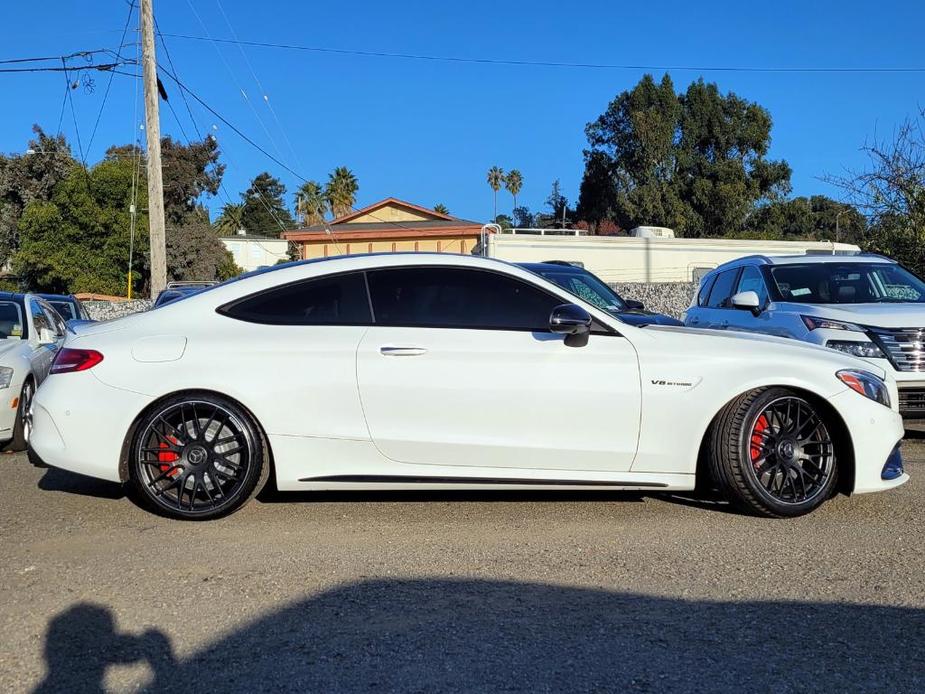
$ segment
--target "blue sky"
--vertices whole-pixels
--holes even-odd
[[[484,177],[490,165],[521,169],[525,182],[519,202],[539,209],[557,177],[570,200],[576,201],[582,170],[583,129],[615,95],[636,83],[644,71],[465,64],[265,49],[168,38],[167,44],[180,77],[212,107],[304,177],[323,180],[336,165],[350,166],[360,181],[358,207],[390,195],[426,205],[445,203],[455,215],[483,221],[491,215],[491,194]],[[153,0],[161,32],[228,37],[344,49],[516,60],[596,63],[718,66],[925,67],[920,31],[925,24],[925,2],[833,2],[550,2],[338,2],[209,0]],[[785,159],[792,165],[794,194],[836,193],[818,177],[865,164],[858,147],[876,134],[889,137],[896,125],[925,104],[925,73],[801,74],[675,71],[671,73],[679,91],[701,76],[768,108],[774,121],[771,157]],[[50,1],[38,3],[6,2],[0,34],[0,59],[61,54],[84,49],[116,46],[129,9],[126,0]],[[0,151],[23,152],[34,121],[55,132],[61,110],[65,79],[59,74],[0,75],[4,95],[0,118]],[[223,148],[228,192],[234,199],[256,173],[268,169],[294,191],[300,180],[267,159],[195,103],[192,110],[200,128],[214,132]],[[96,162],[108,145],[134,139],[133,78],[116,76],[87,160]],[[97,73],[95,92],[73,91],[78,126],[86,147],[109,78]],[[186,133],[194,132],[177,89],[166,83]],[[163,132],[183,138],[169,110],[162,107]],[[63,132],[75,143],[75,127],[68,109],[63,122]],[[510,196],[501,194],[498,211],[510,211]],[[206,202],[215,210],[226,200],[221,196]]]

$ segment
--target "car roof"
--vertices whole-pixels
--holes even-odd
[[[73,295],[51,294],[43,293],[35,294],[47,301],[60,301],[75,302],[78,300]]]
[[[858,252],[828,254],[815,254],[770,256],[766,255],[753,255],[741,257],[722,264],[718,266],[704,276],[711,276],[725,270],[746,266],[765,265],[769,266],[837,263],[842,264],[866,263],[897,264],[895,260],[878,254]]]
[[[517,265],[532,272],[541,272],[545,271],[550,272],[571,272],[577,274],[584,274],[589,272],[583,268],[567,263],[554,263],[548,262],[522,263],[518,262]]]

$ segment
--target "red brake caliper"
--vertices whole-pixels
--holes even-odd
[[[168,472],[179,459],[179,455],[175,452],[168,450],[167,442],[161,441],[159,447],[162,451],[158,453],[158,460],[161,464],[159,467],[162,472]],[[180,468],[176,468],[167,474],[170,477],[174,477],[181,472]],[[174,445],[178,445],[179,441],[174,436],[167,436],[168,440]]]
[[[761,456],[764,440],[763,434],[768,427],[769,423],[765,415],[763,413],[758,419],[752,432],[750,451],[750,455],[753,462],[757,461]]]

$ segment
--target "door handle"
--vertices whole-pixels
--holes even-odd
[[[420,356],[426,354],[428,350],[426,348],[418,347],[406,347],[384,346],[380,348],[380,353],[384,356]]]
[[[690,322],[693,324],[698,324],[699,322],[699,318],[697,317],[693,317]]]
[[[722,327],[724,328],[728,327],[729,323],[729,321],[727,320],[723,320],[722,323]]]

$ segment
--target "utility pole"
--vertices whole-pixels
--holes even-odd
[[[150,233],[150,283],[152,300],[166,286],[166,242],[160,140],[159,111],[159,92],[157,84],[157,67],[155,52],[152,0],[141,0],[141,17],[142,51],[147,149],[148,213]]]

